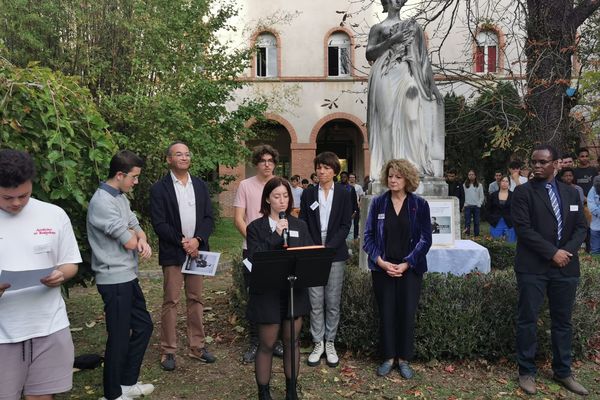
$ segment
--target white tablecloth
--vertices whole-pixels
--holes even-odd
[[[462,275],[476,271],[484,273],[490,272],[491,268],[491,259],[488,250],[484,247],[473,241],[469,240],[456,240],[453,247],[431,247],[427,255],[428,272],[435,272],[450,273],[456,275]]]

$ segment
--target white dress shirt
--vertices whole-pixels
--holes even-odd
[[[183,235],[187,238],[193,238],[196,227],[196,214],[195,195],[191,177],[188,172],[187,183],[185,184],[175,176],[171,170],[171,175],[173,182],[179,210],[182,230]]]

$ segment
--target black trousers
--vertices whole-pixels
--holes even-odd
[[[545,274],[516,273],[519,294],[518,307],[517,329],[516,333],[517,357],[520,375],[535,375],[537,371],[535,363],[535,358],[537,343],[537,323],[540,309],[547,294],[551,321],[551,337],[553,358],[552,367],[554,374],[561,379],[571,375],[571,365],[572,327],[571,318],[579,277],[563,276],[558,268],[552,268]]]
[[[422,283],[422,276],[409,269],[399,278],[392,278],[386,272],[372,271],[372,277],[373,287],[379,311],[380,351],[383,359],[399,358],[409,361],[414,357],[414,338],[415,318],[420,296]]]
[[[354,228],[353,234],[353,238],[356,239],[358,238],[359,234],[359,230],[360,214],[360,210],[357,210],[353,219],[353,230]]]
[[[107,333],[108,337],[106,344],[103,376],[104,396],[109,400],[117,399],[122,393],[120,385],[134,385],[138,380],[141,365],[152,333],[153,325],[150,315],[147,310],[145,299],[137,279],[128,282],[118,284],[96,285],[103,299]]]

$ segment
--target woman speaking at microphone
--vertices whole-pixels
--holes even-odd
[[[280,328],[283,328],[284,370],[286,378],[286,400],[297,400],[296,388],[291,385],[291,353],[290,344],[291,332],[287,290],[276,290],[260,292],[250,286],[247,313],[247,318],[258,325],[259,344],[255,362],[255,376],[258,387],[258,400],[272,400],[269,385],[271,374],[273,348],[277,340]],[[265,251],[284,249],[284,237],[289,247],[313,245],[305,222],[290,215],[292,208],[292,193],[289,183],[280,177],[274,177],[267,182],[262,192],[260,213],[262,217],[252,222],[247,229],[248,258],[252,262],[255,253]],[[310,306],[307,288],[294,290],[294,326],[296,342],[294,343],[296,375],[299,370],[299,348],[298,339],[302,324],[302,316],[309,313]]]

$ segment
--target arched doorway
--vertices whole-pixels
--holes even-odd
[[[318,133],[316,142],[317,148],[316,153],[318,154],[324,151],[330,151],[336,154],[340,159],[342,166],[342,171],[353,172],[360,176],[364,176],[364,167],[363,136],[359,128],[355,123],[345,119],[333,119],[322,126]]]
[[[279,162],[276,168],[275,174],[279,176],[284,176],[289,177],[291,169],[291,139],[290,134],[284,126],[278,122],[270,120],[259,122],[252,125],[250,129],[255,132],[258,139],[249,140],[246,143],[249,149],[259,144],[268,144],[275,148],[279,153]],[[250,163],[246,164],[245,176],[248,177],[255,175],[255,167]]]

